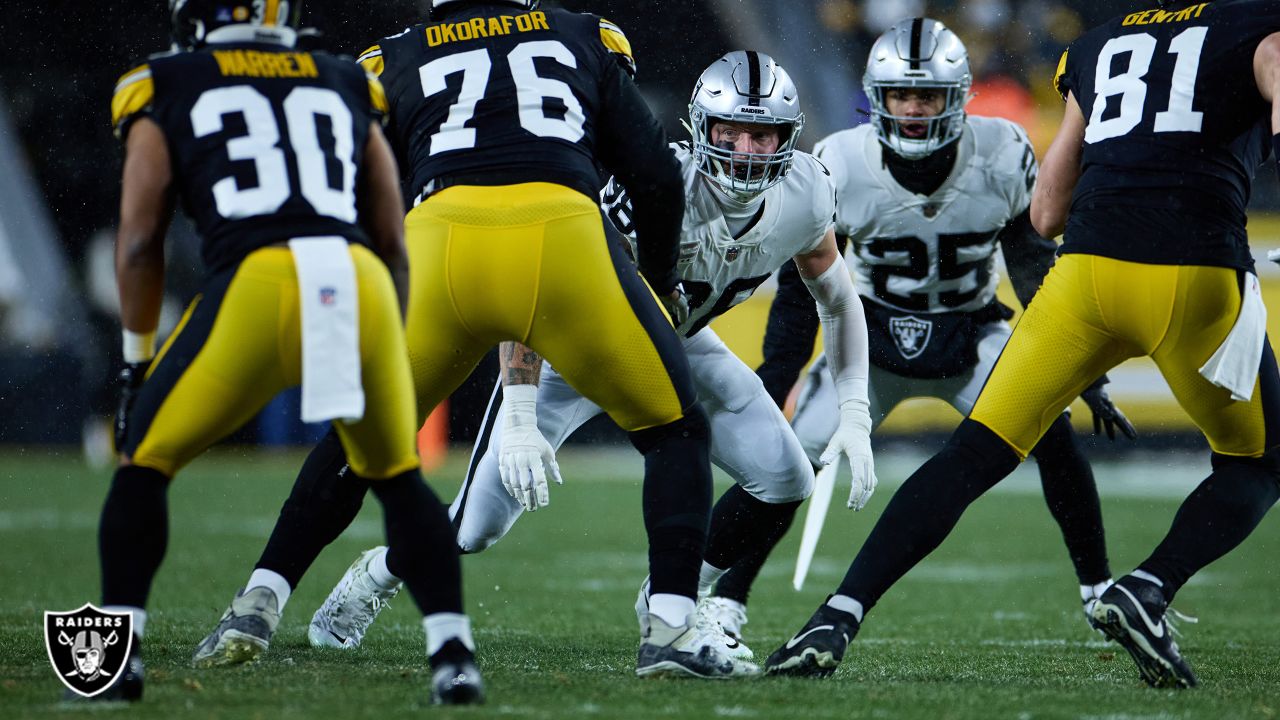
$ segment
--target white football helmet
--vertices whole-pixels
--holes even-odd
[[[804,115],[800,109],[797,90],[788,73],[768,55],[754,51],[733,51],[720,58],[702,73],[695,87],[689,108],[689,116],[694,158],[698,171],[731,196],[743,200],[749,199],[782,180],[791,166],[795,145],[803,127]],[[779,148],[774,153],[744,153],[716,146],[711,141],[711,127],[717,121],[778,126],[780,136]]]
[[[918,17],[898,22],[876,40],[872,47],[863,80],[864,91],[869,100],[872,123],[880,142],[904,158],[917,159],[925,157],[958,138],[963,130],[967,102],[972,81],[966,48],[957,36],[939,21]],[[934,88],[945,92],[945,106],[939,115],[923,118],[892,115],[887,109],[886,93],[893,88]],[[927,132],[920,138],[903,136],[901,122],[928,122]]]

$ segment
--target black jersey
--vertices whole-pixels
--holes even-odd
[[[1118,17],[1075,40],[1061,59],[1055,81],[1061,95],[1074,95],[1086,120],[1081,175],[1073,196],[1062,251],[1088,253],[1144,263],[1253,267],[1244,226],[1253,173],[1270,152],[1269,106],[1256,90],[1252,65],[1255,48],[1264,37],[1280,29],[1280,0],[1221,0],[1216,2],[1176,3],[1167,9],[1140,10]]]
[[[300,52],[274,43],[217,44],[194,51],[153,57],[124,75],[117,85],[111,108],[118,136],[125,139],[129,122],[145,114],[158,124],[166,137],[175,173],[175,187],[202,240],[202,258],[211,272],[231,268],[253,250],[296,237],[339,236],[367,245],[368,239],[357,223],[356,195],[370,124],[387,109],[381,84],[356,64],[318,52]]]
[[[600,167],[620,179],[634,201],[639,267],[654,290],[663,294],[675,287],[683,198],[679,169],[663,131],[624,68],[635,69],[628,40],[618,27],[597,16],[552,9],[531,12],[506,3],[472,2],[447,7],[439,21],[416,25],[367,49],[358,61],[383,81],[390,110],[389,135],[396,150],[408,196],[414,203],[449,185],[505,185],[530,182],[550,182],[567,186],[595,199],[602,186]]]
[[[491,185],[535,181],[557,182],[594,197],[601,187],[596,157],[607,166],[621,148],[635,142],[623,125],[651,116],[644,107],[618,62],[632,63],[628,40],[618,27],[596,16],[554,9],[527,11],[509,4],[464,4],[434,22],[416,25],[371,47],[359,57],[360,62],[383,81],[391,111],[389,130],[410,195],[456,183]]]

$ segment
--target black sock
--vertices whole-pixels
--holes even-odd
[[[710,530],[706,553],[706,562],[715,567],[730,569],[717,583],[716,594],[745,603],[751,585],[768,555],[789,529],[801,501],[773,504],[759,500],[736,484],[727,490],[713,508]]]
[[[1067,417],[1061,414],[1030,453],[1037,461],[1045,500],[1052,515],[1059,526],[1080,584],[1091,585],[1103,582],[1111,577],[1106,551],[1105,534],[1096,486],[1091,467],[1081,450]]]
[[[858,600],[868,612],[888,588],[937,547],[953,528],[968,505],[1014,470],[1020,462],[1014,450],[990,430],[976,421],[965,419],[942,450],[918,469],[894,495],[855,558],[837,592]]]
[[[629,433],[632,443],[645,457],[645,477],[643,489],[643,511],[649,546],[650,586],[652,594],[667,593],[694,598],[706,545],[712,492],[709,452],[709,423],[701,407],[694,404],[681,419],[663,426]]]
[[[1138,568],[1160,578],[1166,600],[1171,601],[1176,593],[1194,573],[1238,546],[1253,530],[1280,496],[1280,474],[1275,457],[1270,454],[1256,459],[1214,455],[1212,473],[1186,499],[1176,514],[1168,534],[1152,554]]]
[[[125,466],[117,469],[102,511],[99,529],[99,547],[104,605],[118,605],[145,608],[152,582],[166,551],[168,535],[167,490],[169,479],[159,471],[139,466]]]
[[[280,514],[256,567],[277,572],[286,579],[292,588],[296,588],[302,577],[325,547],[336,539],[356,519],[369,484],[347,468],[346,456],[336,431],[331,429],[308,456],[299,472],[291,493],[282,506]]]
[[[463,613],[460,561],[453,530],[445,507],[422,479],[419,471],[415,469],[385,480],[370,481],[370,487],[382,506],[389,549],[386,558],[389,570],[403,581],[424,616],[442,612]]]

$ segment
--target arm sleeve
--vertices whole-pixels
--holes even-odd
[[[1032,225],[1028,208],[1007,224],[1000,232],[998,236],[1011,284],[1019,301],[1024,307],[1028,305],[1054,262],[1057,246],[1055,242],[1039,235]]]
[[[763,362],[756,371],[771,398],[781,407],[813,353],[814,343],[820,324],[815,300],[806,287],[794,263],[788,261],[778,273],[778,290],[769,313],[763,345]],[[842,255],[847,242],[846,237],[837,234],[838,248]]]
[[[842,257],[837,257],[836,261],[817,278],[802,278],[817,304],[819,318],[823,329],[825,352],[836,389],[838,401],[842,410],[851,402],[858,402],[864,410],[868,402],[867,384],[869,373],[868,331],[862,303],[856,292],[848,269]]]
[[[679,165],[668,143],[666,134],[644,101],[635,85],[619,68],[615,61],[604,63],[601,119],[597,146],[600,162],[626,187],[634,212],[632,220],[637,240],[637,261],[641,273],[657,295],[669,295],[679,281],[676,269],[679,251],[679,238],[684,212],[684,190]]]

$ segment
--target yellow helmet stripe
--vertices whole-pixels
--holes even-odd
[[[263,26],[274,26],[278,24],[279,8],[280,0],[266,0],[265,4],[264,15],[262,22]]]

